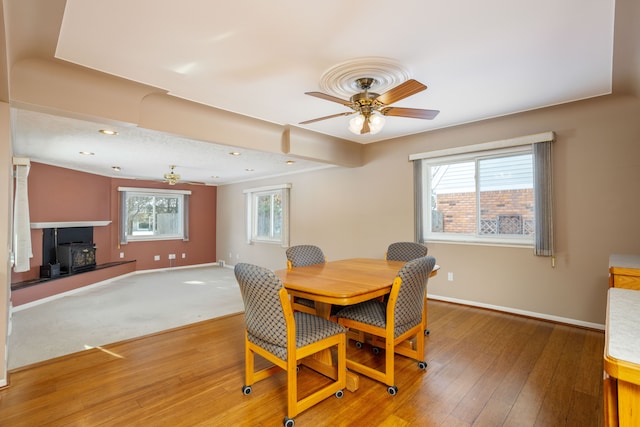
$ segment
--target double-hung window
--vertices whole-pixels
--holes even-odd
[[[260,242],[279,244],[284,247],[288,246],[289,238],[289,198],[290,184],[283,184],[274,186],[264,187],[245,190],[246,204],[247,232],[247,239],[248,243]]]
[[[188,197],[191,191],[135,188],[120,187],[121,197],[121,225],[120,229],[121,243],[143,240],[168,240],[177,239],[188,240]]]
[[[532,136],[456,149],[413,155],[409,158],[414,161],[416,196],[416,229],[418,241],[440,241],[538,246],[537,233],[546,236],[545,247],[539,254],[550,255],[552,250],[549,232],[551,211],[550,162],[542,162],[543,158],[537,144],[553,141],[553,132]]]

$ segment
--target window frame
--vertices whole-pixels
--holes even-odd
[[[120,240],[122,245],[130,242],[178,240],[188,241],[188,216],[189,196],[192,192],[188,190],[178,190],[147,188],[118,187],[118,191],[121,192],[120,225]],[[140,235],[128,234],[128,224],[129,220],[128,216],[127,203],[129,199],[135,197],[150,197],[154,198],[154,205],[157,198],[178,198],[178,210],[177,215],[179,219],[179,230],[175,233],[169,233],[157,234],[154,229],[153,234],[147,235]]]
[[[465,153],[426,159],[422,159],[423,177],[423,187],[426,192],[422,198],[422,206],[424,230],[422,238],[426,241],[458,242],[484,244],[534,247],[534,234],[517,235],[513,234],[482,234],[480,229],[481,215],[481,183],[478,178],[479,170],[479,163],[484,160],[520,156],[524,154],[533,155],[531,145]],[[431,175],[429,171],[431,166],[457,163],[473,163],[474,187],[473,191],[476,210],[474,221],[475,225],[475,233],[458,233],[436,232],[432,231],[432,222],[431,207],[432,203],[431,190]],[[533,175],[533,158],[530,171]]]
[[[248,244],[262,243],[271,244],[277,244],[285,247],[289,247],[289,203],[291,184],[284,184],[255,188],[244,190],[246,205],[246,239]],[[281,232],[279,237],[274,237],[274,215],[271,216],[271,223],[269,227],[269,238],[258,234],[258,223],[259,219],[258,206],[258,199],[268,195],[272,198],[278,194],[281,196],[281,203],[280,228]],[[271,212],[273,212],[273,205],[271,205]]]

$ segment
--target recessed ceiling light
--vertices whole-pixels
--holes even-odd
[[[82,155],[95,155],[95,153],[86,151],[80,151],[79,153]]]
[[[252,168],[249,168],[245,169],[245,170],[250,172],[255,170]]]
[[[115,171],[121,171],[121,167],[117,166],[112,166],[112,169]]]
[[[214,179],[218,179],[221,177],[216,175],[214,176],[210,177]]]
[[[291,160],[287,160],[286,163],[287,165],[291,165],[295,163],[295,161]]]
[[[113,130],[105,129],[100,129],[99,132],[103,134],[113,136],[118,135],[118,132]]]
[[[228,153],[233,156],[238,156],[241,154],[238,152],[234,152],[236,151]]]

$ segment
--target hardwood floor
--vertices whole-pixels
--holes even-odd
[[[296,426],[344,426],[353,425],[386,426],[603,426],[602,365],[604,333],[442,302],[429,301],[429,336],[426,340],[427,372],[419,371],[414,361],[396,355],[397,396],[390,396],[382,384],[361,377],[359,390],[354,393],[346,391],[342,399],[330,398],[297,416]],[[10,386],[0,391],[0,426],[132,426],[280,426],[286,411],[286,376],[282,374],[255,384],[251,395],[244,396],[241,391],[244,376],[243,315],[232,315],[51,360],[10,371]],[[307,390],[324,380],[304,367],[300,370],[300,390]],[[348,349],[349,356],[383,362],[383,354],[374,357],[367,346],[358,351],[351,342]]]

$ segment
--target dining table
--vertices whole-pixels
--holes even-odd
[[[401,261],[391,261],[380,259],[354,258],[280,270],[275,272],[291,296],[309,299],[315,301],[317,314],[328,319],[332,305],[346,306],[376,298],[390,293],[393,281],[399,271],[405,263]]]
[[[395,277],[406,262],[372,258],[352,258],[275,271],[276,276],[279,277],[290,296],[309,299],[314,301],[317,315],[329,319],[331,314],[331,307],[335,305],[346,306],[381,297],[390,293]],[[330,354],[318,355],[315,359],[307,362],[314,369],[320,372],[331,372],[324,367],[332,364]],[[358,376],[350,371],[347,376],[347,389],[351,391],[357,390],[359,382]],[[437,274],[437,264],[430,276]],[[425,305],[425,320],[426,318],[426,303]]]

